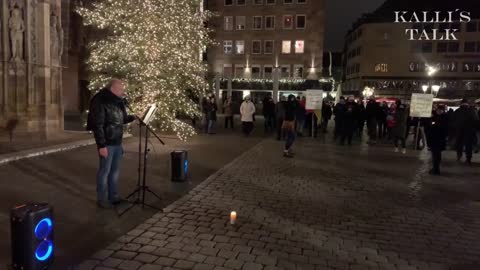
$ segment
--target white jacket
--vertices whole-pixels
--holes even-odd
[[[241,121],[244,122],[253,122],[253,115],[255,112],[255,105],[250,101],[244,101],[241,105],[240,109],[241,117]]]

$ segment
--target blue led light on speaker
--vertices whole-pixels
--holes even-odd
[[[40,261],[44,261],[50,258],[53,252],[53,244],[51,241],[45,240],[40,243],[35,252],[36,259]]]
[[[185,160],[184,165],[184,173],[187,174],[188,170],[188,160]]]
[[[36,224],[35,231],[34,231],[36,238],[42,240],[42,239],[46,239],[52,230],[53,224],[51,219],[49,218],[45,218]]]

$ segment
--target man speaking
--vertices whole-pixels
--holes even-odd
[[[117,189],[120,170],[120,165],[123,154],[122,140],[123,136],[123,126],[135,120],[135,116],[127,114],[124,98],[125,94],[125,87],[123,81],[116,79],[112,79],[108,85],[94,96],[90,105],[90,113],[88,117],[87,129],[92,130],[97,144],[100,161],[99,169],[96,176],[97,186],[97,203],[98,207],[106,209],[112,209],[114,205],[121,202]]]

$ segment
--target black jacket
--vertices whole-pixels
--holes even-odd
[[[298,111],[298,107],[300,107],[300,104],[295,100],[290,100],[286,102],[285,107],[285,116],[284,120],[287,121],[292,121],[296,120],[296,112]]]
[[[425,121],[425,130],[427,138],[427,144],[432,150],[437,151],[442,151],[446,149],[447,140],[448,132],[448,116],[445,114],[439,115],[434,112],[433,117]]]
[[[96,94],[92,100],[92,107],[93,131],[98,149],[106,146],[121,145],[123,136],[123,125],[131,122],[135,120],[135,117],[127,114],[125,104],[123,99],[116,96],[108,89],[103,89],[97,94]]]
[[[366,110],[366,116],[367,120],[377,120],[378,117],[380,112],[380,108],[379,104],[375,101],[370,101],[367,103]]]
[[[263,115],[266,116],[274,116],[275,114],[275,104],[272,98],[265,98],[263,101]]]
[[[454,114],[454,120],[456,129],[459,134],[463,133],[470,134],[474,134],[477,127],[478,121],[478,116],[476,112],[473,108],[466,104],[462,104],[459,109],[456,110]]]

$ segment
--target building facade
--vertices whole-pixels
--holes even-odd
[[[33,132],[46,139],[64,129],[64,115],[70,111],[80,115],[80,74],[79,70],[80,62],[76,49],[80,43],[73,37],[77,36],[80,27],[74,27],[70,20],[73,15],[73,2],[66,0],[5,0],[0,2],[0,114],[0,126],[5,126],[10,120],[18,120],[17,130],[21,132]]]
[[[474,18],[468,23],[394,23],[393,15],[395,8],[388,6],[389,1],[380,8],[372,14],[368,15],[358,22],[346,37],[344,56],[344,82],[342,86],[344,94],[350,94],[361,96],[363,91],[366,87],[373,88],[375,96],[398,98],[408,100],[413,92],[422,92],[422,85],[440,85],[439,98],[449,98],[476,97],[480,96],[480,22],[479,18]],[[410,40],[405,29],[418,29],[420,32],[424,30],[433,39],[434,32],[445,34],[445,29],[458,29],[456,36],[458,40]],[[429,76],[427,67],[432,67],[437,71]],[[429,10],[418,6],[417,10]],[[462,7],[460,2],[457,7]],[[433,4],[432,6],[442,10]],[[472,15],[478,14],[472,11]]]
[[[214,12],[218,15],[209,22],[209,26],[213,31],[212,35],[217,44],[207,49],[207,57],[210,70],[217,79],[232,80],[269,80],[273,81],[282,79],[315,80],[322,76],[322,68],[324,29],[324,0],[207,0],[207,9]]]

